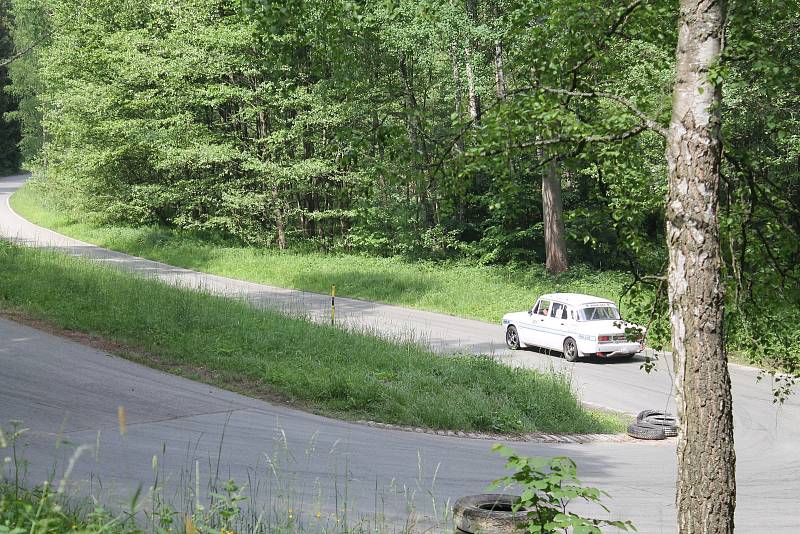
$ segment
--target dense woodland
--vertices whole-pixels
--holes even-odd
[[[544,0],[538,2],[397,0],[284,2],[213,0],[3,0],[1,51],[12,60],[2,70],[5,139],[21,128],[21,155],[63,201],[116,223],[162,224],[257,246],[304,248],[433,259],[467,258],[484,264],[546,262],[553,273],[578,263],[631,272],[632,280],[662,294],[666,260],[664,222],[667,181],[664,134],[670,118],[678,10],[670,3]],[[773,358],[799,349],[797,292],[800,221],[800,78],[799,11],[796,1],[730,1],[726,48],[714,75],[725,82],[722,101],[723,160],[720,213],[731,338],[737,346],[766,349]],[[10,169],[19,163],[4,142],[3,166]]]
[[[783,386],[800,373],[800,7],[797,0],[631,0],[527,0],[301,0],[290,2],[253,0],[2,0],[0,50],[4,55],[4,134],[10,141],[20,127],[19,149],[25,162],[63,205],[113,223],[163,225],[200,235],[262,247],[305,249],[525,266],[543,262],[554,275],[578,263],[630,273],[635,316],[661,317],[652,330],[671,328],[679,416],[677,505],[680,532],[733,532],[735,492],[732,403],[726,350],[742,350],[756,363],[789,371]],[[5,167],[16,167],[15,152],[5,150]],[[695,458],[702,458],[713,470],[696,469]]]
[[[12,90],[25,104],[23,152],[76,200],[115,219],[161,223],[232,236],[249,243],[282,247],[311,243],[321,248],[433,257],[468,255],[484,262],[544,261],[542,180],[562,186],[571,256],[609,266],[626,262],[617,245],[632,228],[645,249],[640,258],[656,269],[663,236],[664,146],[658,136],[639,130],[641,120],[613,100],[547,92],[543,88],[616,92],[664,122],[671,88],[674,14],[642,7],[620,35],[605,36],[620,12],[588,4],[576,15],[571,2],[530,4],[462,2],[315,2],[241,5],[230,1],[158,2],[28,2],[16,2],[17,48],[45,39],[35,52],[13,66],[16,82]],[[616,144],[582,143],[586,135],[621,140]],[[566,24],[580,29],[565,33]]]

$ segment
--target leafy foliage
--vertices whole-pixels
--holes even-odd
[[[19,125],[12,117],[17,108],[17,101],[7,90],[10,83],[8,72],[8,67],[5,63],[14,57],[14,44],[10,34],[11,21],[10,12],[10,0],[0,0],[0,141],[0,175],[16,172],[19,168],[21,161],[21,154],[17,146],[21,137]]]
[[[507,459],[506,468],[515,472],[493,482],[492,487],[509,486],[517,486],[521,488],[521,494],[512,511],[525,511],[528,519],[525,530],[532,534],[558,533],[591,534],[601,534],[601,526],[609,526],[625,531],[636,530],[630,521],[625,521],[587,518],[568,510],[569,503],[577,499],[598,505],[608,513],[608,509],[601,503],[601,498],[608,495],[601,490],[591,487],[583,486],[577,476],[577,467],[574,461],[568,457],[560,456],[551,458],[518,456],[507,446],[497,444],[491,449]]]
[[[632,282],[627,298],[637,317],[651,316],[648,341],[666,346],[664,213],[666,189],[663,134],[671,111],[677,9],[665,0],[621,2],[563,0],[439,2],[428,0],[308,0],[301,2],[210,0],[15,0],[11,32],[17,50],[37,45],[9,68],[19,109],[7,116],[23,128],[21,151],[61,203],[93,212],[104,221],[134,225],[158,224],[239,244],[441,260],[466,259],[476,263],[529,265],[545,260],[541,184],[550,164],[560,171],[570,263],[628,272]],[[754,362],[798,374],[797,346],[800,221],[797,60],[797,0],[731,1],[726,52],[712,77],[723,84],[724,187],[720,214],[725,256],[729,348],[749,354]]]

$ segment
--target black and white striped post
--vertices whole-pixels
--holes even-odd
[[[331,289],[331,310],[330,314],[331,320],[331,325],[334,325],[335,321],[335,302],[336,286],[332,284]]]

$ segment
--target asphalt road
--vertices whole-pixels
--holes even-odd
[[[345,505],[359,515],[385,514],[390,522],[408,519],[410,503],[420,517],[439,515],[447,502],[465,494],[483,492],[487,482],[502,473],[502,463],[488,451],[492,442],[380,429],[332,420],[251,399],[150,369],[7,320],[0,320],[0,421],[24,420],[32,482],[43,479],[55,456],[65,467],[70,448],[52,449],[59,426],[72,444],[100,445],[98,450],[86,452],[75,464],[72,480],[84,480],[83,491],[94,492],[102,481],[103,495],[127,496],[138,483],[152,484],[151,456],[166,451],[158,464],[173,499],[184,500],[196,466],[205,481],[217,471],[221,478],[248,480],[258,502],[282,503],[297,510],[330,512]],[[667,359],[660,359],[657,372],[644,375],[637,362],[568,364],[560,359],[528,351],[511,354],[502,349],[502,333],[499,326],[437,314],[337,297],[337,316],[354,328],[380,329],[392,335],[412,335],[442,352],[457,350],[496,354],[516,366],[565,368],[571,375],[582,400],[631,413],[647,408],[663,408],[671,398],[671,375]],[[795,396],[780,408],[772,404],[769,384],[756,382],[756,371],[731,365],[737,450],[738,507],[736,519],[739,532],[797,532],[800,519],[797,503],[800,490],[799,448],[800,403]],[[523,455],[567,455],[577,460],[583,481],[611,492],[611,517],[631,519],[643,533],[675,533],[674,506],[675,459],[673,442],[655,443],[597,443],[578,445],[511,444]],[[321,320],[327,315],[328,297],[206,275],[112,252],[47,231],[22,220],[8,208],[7,198],[26,178],[0,178],[0,235],[34,246],[46,246],[177,284],[248,299],[253,303]],[[123,439],[118,432],[117,406],[127,407],[128,433]]]

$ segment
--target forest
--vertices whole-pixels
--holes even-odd
[[[403,268],[374,282],[389,286],[407,268],[456,270],[465,265],[506,269],[507,285],[531,272],[559,289],[570,272],[586,278],[585,292],[608,291],[588,273],[625,277],[620,299],[628,316],[648,326],[647,344],[672,351],[676,408],[679,416],[676,506],[680,531],[733,533],[736,479],[730,359],[740,358],[773,374],[775,403],[785,400],[800,373],[800,11],[798,0],[241,0],[0,0],[0,101],[3,173],[30,170],[41,201],[98,224],[158,228],[220,246],[297,255],[320,272],[329,261],[390,258]],[[472,280],[466,275],[453,284],[457,294],[469,293]],[[499,378],[488,389],[511,386]]]
[[[639,315],[654,315],[654,325],[665,324],[667,255],[665,224],[668,168],[665,153],[675,74],[677,8],[667,1],[471,0],[308,0],[288,3],[263,0],[2,0],[0,47],[4,142],[0,166],[10,172],[24,162],[66,208],[90,213],[102,220],[132,225],[155,224],[254,247],[402,257],[412,261],[462,261],[519,268],[542,263],[554,274],[578,265],[627,273],[631,295],[644,294]],[[723,149],[718,213],[729,347],[746,352],[755,363],[796,372],[800,345],[800,267],[800,113],[800,12],[796,1],[729,1],[724,52],[708,77],[723,86],[720,111]]]

